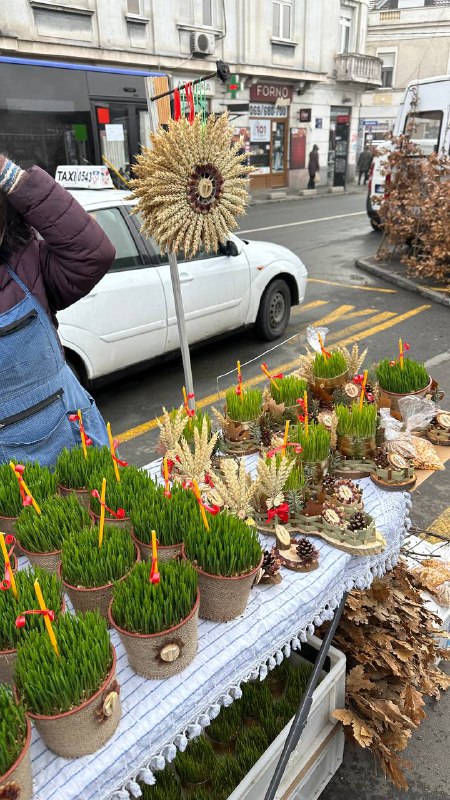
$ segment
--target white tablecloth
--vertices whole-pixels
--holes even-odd
[[[375,576],[381,576],[396,563],[403,538],[409,525],[409,494],[382,492],[369,479],[361,480],[366,510],[375,517],[378,527],[386,537],[388,547],[383,554],[370,557],[349,556],[316,538],[315,543],[320,550],[319,570],[305,574],[282,570],[283,580],[279,585],[254,588],[244,616],[228,623],[200,621],[198,654],[193,663],[179,675],[163,681],[150,681],[138,676],[130,669],[125,651],[114,631],[110,634],[118,654],[118,680],[121,686],[123,716],[116,734],[102,750],[93,755],[72,761],[65,760],[50,753],[34,729],[31,750],[36,800],[124,800],[141,795],[137,780],[154,783],[153,773],[175,757],[177,748],[185,749],[188,738],[196,737],[219,711],[222,704],[228,705],[240,695],[239,685],[250,677],[262,677],[294,649],[326,619],[330,619],[344,592],[356,588],[368,588]],[[268,547],[274,540],[262,538]]]

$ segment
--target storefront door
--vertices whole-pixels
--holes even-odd
[[[261,189],[279,188],[287,185],[287,120],[261,119],[251,119],[250,124],[250,163],[256,169],[251,179],[251,187],[256,190]]]
[[[286,171],[287,173],[286,142],[286,123],[283,119],[282,121],[272,121],[271,152],[271,186],[274,188],[286,186],[287,182]]]
[[[103,156],[114,166],[115,170],[127,180],[131,177],[130,168],[142,144],[147,144],[148,130],[144,120],[148,118],[148,110],[143,106],[133,103],[116,103],[94,102],[93,111],[97,133],[98,163],[102,163]],[[113,181],[118,188],[126,188],[122,181],[110,170]],[[107,163],[104,159],[103,163]]]

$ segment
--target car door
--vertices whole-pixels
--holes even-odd
[[[116,258],[110,270],[88,295],[69,308],[58,314],[61,335],[64,345],[71,347],[83,357],[87,365],[90,378],[96,378],[162,354],[166,348],[167,328],[167,319],[164,289],[160,274],[140,244],[135,228],[127,223],[128,211],[117,206],[93,210],[89,212],[103,228],[116,249]]]

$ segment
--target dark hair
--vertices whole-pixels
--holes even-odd
[[[2,192],[0,192],[0,238],[4,227],[5,229],[3,239],[0,243],[0,250],[7,252],[12,253],[20,246],[27,243],[32,238],[33,234],[32,229],[24,219],[22,215],[16,211]]]

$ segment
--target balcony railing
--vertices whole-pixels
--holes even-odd
[[[382,85],[381,73],[382,65],[382,59],[373,56],[350,53],[336,55],[336,80],[361,84],[377,87]]]

